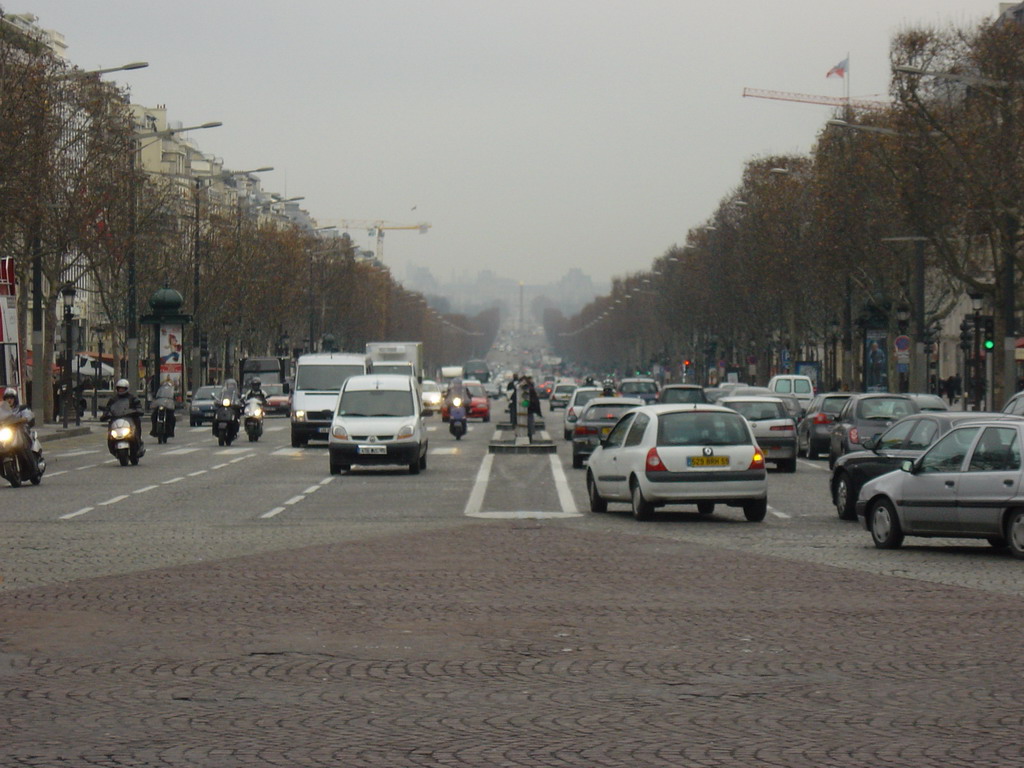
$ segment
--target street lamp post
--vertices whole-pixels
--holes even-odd
[[[980,314],[984,296],[979,292],[970,292],[969,297],[971,302],[973,314],[973,335],[970,374],[971,398],[973,402],[973,410],[977,411],[981,410],[981,403],[984,383],[981,375],[980,354]]]
[[[103,355],[104,347],[103,337],[107,327],[100,325],[95,325],[92,329],[97,338],[98,356],[93,365],[94,371],[92,407],[92,414],[93,418],[97,418],[98,406],[98,386],[102,377]]]
[[[63,301],[63,318],[65,329],[65,346],[63,380],[63,395],[61,404],[62,416],[62,425],[64,429],[68,429],[68,408],[74,404],[71,388],[71,356],[73,349],[73,313],[72,309],[76,292],[74,286],[69,284],[63,288],[61,292]],[[76,406],[76,427],[80,424]]]

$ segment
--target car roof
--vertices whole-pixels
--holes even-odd
[[[996,421],[1024,421],[1024,416],[1012,415],[995,412],[947,411],[922,411],[924,412],[909,415],[900,420],[930,418],[942,421],[955,422]]]
[[[702,386],[697,384],[679,383],[673,383],[664,385],[663,389],[706,389]]]
[[[654,404],[643,407],[641,411],[657,416],[669,413],[680,412],[703,412],[737,414],[733,409],[713,404],[703,403],[680,403],[676,404]]]
[[[622,404],[635,406],[639,406],[644,404],[643,400],[639,398],[625,397],[598,397],[590,400],[586,405],[589,408],[593,406],[597,406],[613,404]]]
[[[412,376],[396,374],[368,374],[348,377],[343,386],[344,391],[362,391],[379,389],[396,390],[411,390],[413,386]]]
[[[719,403],[734,402],[771,402],[784,404],[783,398],[778,396],[756,395],[729,395],[718,400]]]

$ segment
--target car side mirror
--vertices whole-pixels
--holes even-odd
[[[879,440],[878,436],[873,436],[864,440],[861,444],[864,449],[874,451],[878,444]]]
[[[907,460],[903,461],[900,467],[902,471],[912,474],[914,474],[915,468],[915,464],[913,460]]]

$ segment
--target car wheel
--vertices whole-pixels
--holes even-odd
[[[340,474],[341,470],[341,466],[331,461],[329,465],[330,475],[336,475]]]
[[[767,512],[767,498],[744,503],[743,508],[745,518],[750,522],[760,522],[764,520]]]
[[[698,513],[701,515],[709,515],[713,513],[715,506],[714,502],[698,502],[697,507]]]
[[[490,422],[490,415],[489,413],[483,417],[482,420],[485,424],[486,423]]]
[[[806,449],[802,446],[799,436],[797,439],[797,456],[802,457],[806,456]]]
[[[590,511],[596,513],[602,513],[607,511],[607,502],[600,494],[596,487],[596,483],[591,473],[588,473],[587,480],[587,487]]]
[[[811,460],[816,460],[819,456],[819,452],[815,445],[813,440],[809,436],[805,453],[806,457]]]
[[[987,537],[987,541],[993,548],[1000,549],[1005,549],[1007,546],[1007,541],[1004,537],[1000,536],[991,536]]]
[[[845,520],[852,520],[856,518],[855,499],[849,476],[846,472],[841,472],[836,480],[834,488],[833,497],[834,504],[840,519]]]
[[[830,470],[834,469],[835,464],[837,457],[830,448],[828,459],[828,466]]]
[[[563,436],[566,441],[568,441],[572,439],[572,431],[570,430],[563,430]]]
[[[797,462],[795,458],[781,461],[777,463],[777,467],[783,472],[792,473],[796,471],[797,466]]]
[[[572,457],[572,465],[574,469],[579,469],[583,468],[584,464],[584,457],[578,454],[574,453]]]
[[[425,470],[427,467],[427,451],[426,446],[422,455],[419,460],[419,465],[421,470]]]
[[[409,474],[416,475],[420,473],[420,462],[418,458],[417,459],[409,463],[408,467],[409,469]]]
[[[652,518],[654,510],[654,506],[644,498],[639,482],[634,478],[631,487],[631,494],[632,510],[634,519],[638,521],[648,521]]]
[[[874,502],[871,507],[870,514],[872,538],[876,547],[882,549],[892,549],[899,548],[902,544],[904,537],[894,505],[890,500],[883,498]],[[1022,545],[1024,543],[1024,527],[1021,532]]]
[[[1006,520],[1005,529],[1005,536],[1006,544],[1013,556],[1019,558],[1024,558],[1024,510],[1016,509],[1011,512]]]

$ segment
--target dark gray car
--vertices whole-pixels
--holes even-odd
[[[645,405],[641,398],[611,397],[597,397],[587,403],[574,426],[572,440],[572,459],[574,468],[582,468],[585,461],[593,452],[622,416],[634,408]]]
[[[834,468],[836,460],[844,454],[860,449],[864,441],[880,434],[901,418],[920,412],[918,404],[908,395],[884,393],[855,394],[849,398],[838,415],[830,435],[829,460],[829,469]]]
[[[797,425],[797,441],[798,455],[813,459],[829,450],[830,434],[837,416],[853,393],[845,392],[832,392],[817,395],[809,404],[803,417]]]

